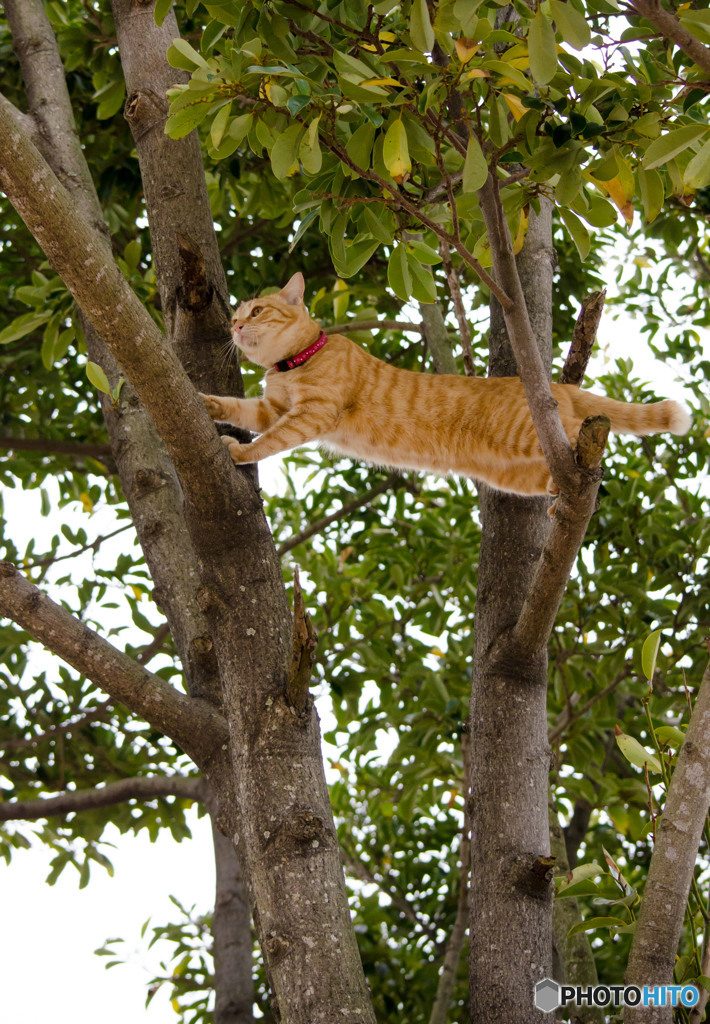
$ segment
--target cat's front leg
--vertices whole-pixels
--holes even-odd
[[[207,395],[200,393],[208,413],[213,420],[229,423],[237,427],[262,433],[276,422],[279,415],[265,399],[243,399],[227,396],[221,396]]]
[[[321,406],[317,410],[309,409],[295,409],[283,416],[257,439],[249,444],[241,444],[233,439],[225,436],[221,438],[227,447],[234,462],[240,464],[257,462],[271,455],[279,453],[324,436],[337,420],[337,409]]]

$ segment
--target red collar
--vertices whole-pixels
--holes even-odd
[[[303,364],[309,359],[325,345],[328,339],[323,330],[317,340],[305,349],[293,356],[289,358],[281,360],[274,364],[274,370],[281,372],[285,372]]]

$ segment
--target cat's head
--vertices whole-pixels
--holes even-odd
[[[303,302],[304,289],[305,285],[303,275],[298,271],[279,292],[241,303],[232,317],[232,335],[234,343],[242,350],[248,360],[266,368],[300,351],[317,339],[320,329],[316,321],[312,320]]]

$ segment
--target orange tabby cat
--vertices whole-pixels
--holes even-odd
[[[521,495],[541,495],[551,491],[551,477],[537,438],[519,378],[477,378],[419,373],[396,368],[370,355],[344,336],[334,335],[326,338],[303,304],[304,278],[297,272],[279,293],[241,303],[232,320],[233,340],[250,361],[267,368],[263,399],[203,396],[209,416],[261,434],[251,444],[241,444],[226,435],[223,439],[235,463],[250,463],[316,439],[331,450],[378,465],[464,475],[481,480],[495,488]],[[646,405],[621,403],[572,386],[553,383],[551,387],[567,437],[574,446],[582,421],[589,415],[604,413],[609,417],[613,430],[641,435],[667,431],[680,434],[690,429],[690,415],[678,403],[668,400]]]

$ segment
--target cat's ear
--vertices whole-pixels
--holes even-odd
[[[280,294],[286,302],[293,305],[297,305],[302,303],[305,289],[305,284],[303,276],[301,272],[297,272],[291,278],[287,284],[281,289]]]

